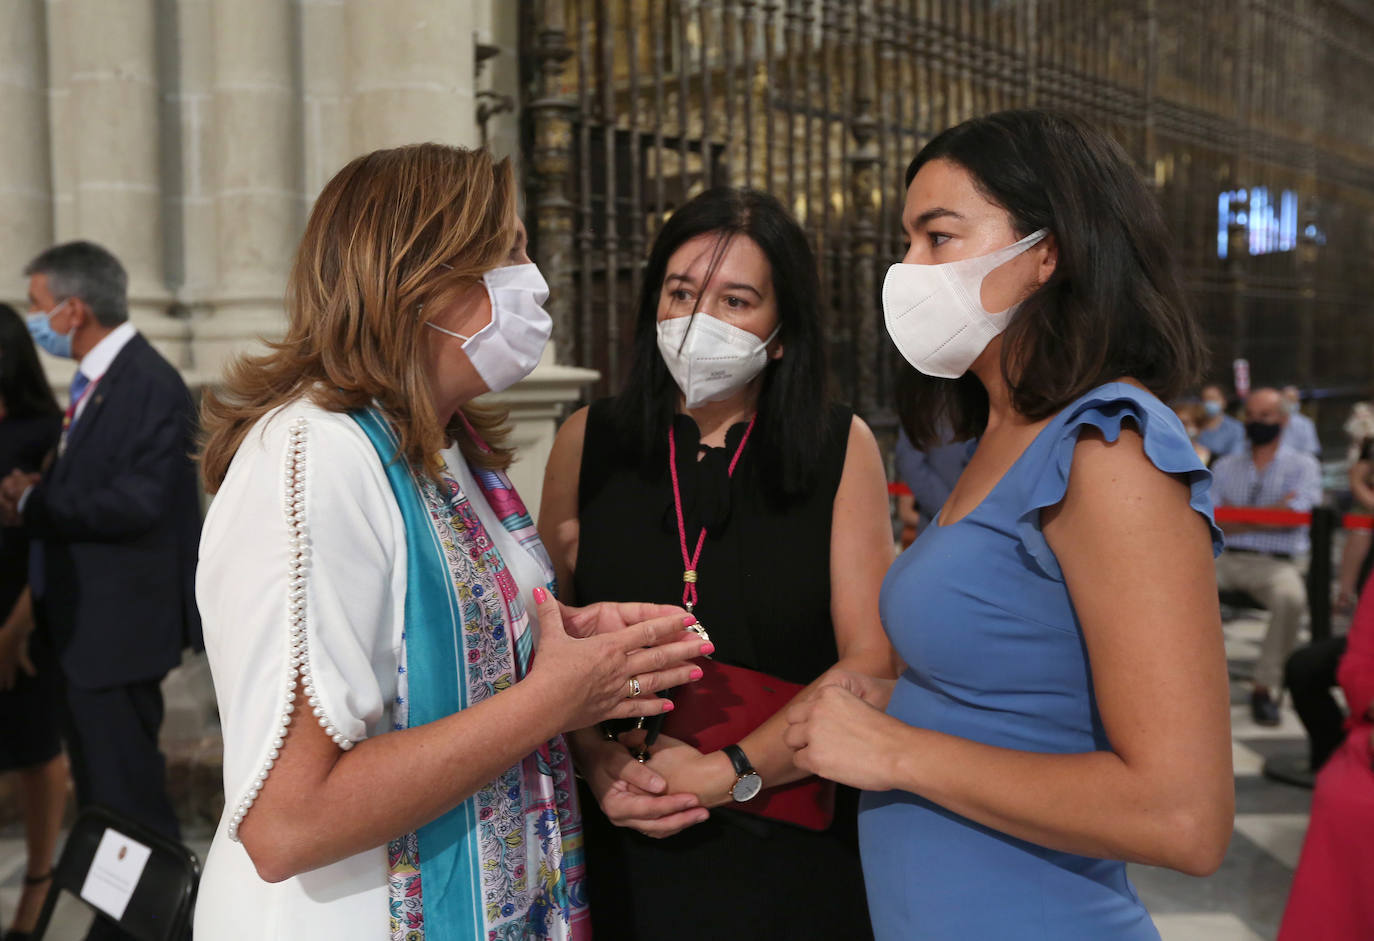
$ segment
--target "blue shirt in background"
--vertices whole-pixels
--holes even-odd
[[[1320,457],[1322,449],[1314,423],[1310,418],[1300,412],[1291,414],[1283,433],[1282,440],[1283,444],[1297,451]]]
[[[1283,503],[1294,511],[1308,511],[1322,503],[1321,469],[1315,457],[1281,443],[1273,459],[1262,472],[1257,471],[1249,448],[1216,461],[1213,466],[1213,497],[1217,506],[1266,507]],[[1310,550],[1309,526],[1228,534],[1226,541],[1228,548],[1301,556]]]
[[[900,430],[895,450],[896,475],[912,492],[918,511],[926,521],[932,519],[943,506],[976,447],[976,440],[951,442],[952,432],[947,432],[944,437],[947,443],[925,451],[916,448],[904,430]]]
[[[1212,429],[1202,428],[1197,437],[1198,443],[1207,448],[1215,458],[1237,452],[1244,449],[1246,442],[1244,427],[1239,421],[1227,415],[1223,415],[1221,424]]]

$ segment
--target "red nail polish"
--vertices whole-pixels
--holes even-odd
[[[533,598],[536,604],[543,604],[548,596],[546,592],[543,588],[537,587],[532,590]]]
[[[709,642],[702,645],[700,652],[702,656],[708,656],[714,652],[715,648],[714,644]]]
[[[697,623],[697,619],[691,615],[687,615],[683,620],[683,627],[691,627]]]
[[[675,704],[670,700],[662,700],[662,712],[670,712],[675,708]]]
[[[699,680],[705,673],[699,668],[693,668],[688,675],[691,680]]]

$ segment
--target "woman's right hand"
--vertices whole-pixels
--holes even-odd
[[[701,679],[702,670],[689,661],[712,652],[715,647],[685,629],[696,620],[677,614],[653,618],[611,633],[582,638],[571,637],[565,630],[558,601],[542,589],[534,589],[540,633],[539,644],[527,682],[534,680],[546,686],[567,716],[562,726],[563,732],[588,727],[606,720],[658,715],[672,710],[672,702],[651,694]]]

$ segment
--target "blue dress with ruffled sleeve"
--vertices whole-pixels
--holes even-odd
[[[1210,522],[1216,552],[1222,537],[1211,517],[1210,478],[1176,415],[1151,394],[1125,383],[1110,383],[1081,396],[1049,422],[989,494],[970,514],[948,526],[930,525],[884,578],[880,605],[885,630],[908,667],[898,682],[887,713],[909,724],[1000,747],[1044,753],[1069,754],[1111,749],[1094,697],[1090,663],[1080,625],[1059,565],[1041,531],[1040,512],[1063,501],[1079,432],[1091,425],[1113,442],[1128,423],[1143,435],[1145,454],[1159,470],[1189,483],[1192,507]],[[1057,941],[1158,940],[1158,933],[1126,875],[1126,864],[1048,849],[983,826],[908,792],[866,792],[860,807],[860,831],[865,877],[875,932],[879,941],[998,939]]]

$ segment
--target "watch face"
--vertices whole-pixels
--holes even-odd
[[[756,772],[751,772],[739,777],[731,791],[733,799],[737,802],[745,802],[757,796],[762,789],[762,779]]]

